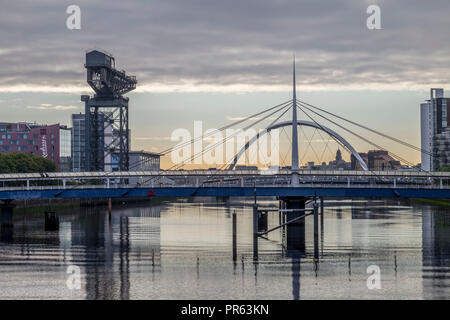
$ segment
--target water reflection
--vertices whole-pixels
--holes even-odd
[[[436,208],[426,207],[422,209],[422,226],[423,248],[423,288],[424,298],[429,299],[448,299],[450,288],[450,238],[449,234],[450,226],[450,212],[444,208]]]
[[[369,298],[418,298],[433,299],[450,297],[449,267],[450,259],[450,210],[445,207],[435,207],[405,202],[373,200],[350,200],[346,201],[326,201],[324,218],[319,225],[319,258],[314,260],[313,216],[307,217],[303,224],[281,228],[268,234],[266,239],[258,239],[257,259],[254,259],[252,209],[251,204],[244,201],[224,204],[213,202],[188,202],[135,206],[115,206],[110,214],[108,208],[92,207],[58,213],[59,227],[54,231],[45,231],[44,213],[18,214],[14,216],[14,228],[1,231],[0,256],[0,298],[37,298],[112,299],[194,299],[199,298],[260,299]],[[78,291],[70,290],[65,286],[67,265],[81,266],[83,289]],[[379,265],[383,281],[381,290],[369,290],[366,285],[367,275],[366,268],[371,265]],[[281,219],[277,213],[269,213],[267,218],[268,228],[278,225]],[[278,207],[275,201],[265,201],[260,206]]]

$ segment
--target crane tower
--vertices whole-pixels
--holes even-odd
[[[113,171],[117,170],[124,171],[129,171],[129,151],[130,145],[128,107],[129,98],[122,96],[135,89],[137,82],[135,76],[127,75],[125,71],[115,69],[115,58],[107,52],[96,49],[87,52],[85,67],[87,71],[87,82],[95,92],[94,97],[83,95],[80,99],[85,102],[85,166],[88,171]]]

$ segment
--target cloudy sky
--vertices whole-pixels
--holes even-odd
[[[2,1],[0,15],[0,121],[30,121],[70,124],[70,114],[82,111],[79,94],[92,92],[85,81],[84,56],[86,49],[102,48],[116,56],[116,66],[138,77],[138,89],[129,94],[133,149],[160,150],[174,143],[166,139],[176,127],[192,128],[194,120],[203,120],[206,127],[221,127],[236,117],[248,115],[290,99],[292,54],[296,55],[298,96],[302,99],[418,145],[420,141],[419,104],[428,97],[429,87],[441,87],[450,90],[450,2],[446,0],[425,1],[421,0],[309,0],[221,0],[73,1],[49,0],[35,1]],[[73,3],[81,7],[81,30],[69,30],[66,26],[66,8]],[[381,7],[381,30],[370,30],[366,27],[367,7],[375,3]],[[372,139],[413,162],[420,162],[420,155],[386,141]],[[348,137],[358,150],[365,151],[371,146]]]

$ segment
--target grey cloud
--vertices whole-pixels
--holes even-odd
[[[345,85],[378,83],[394,86],[398,84],[426,84],[432,81],[449,83],[450,43],[447,30],[450,30],[450,2],[446,0],[427,1],[411,0],[384,1],[324,0],[320,1],[278,0],[187,0],[76,1],[82,11],[82,30],[67,30],[65,8],[74,1],[47,0],[38,2],[27,0],[4,3],[0,15],[0,86],[11,86],[16,84],[62,86],[75,86],[86,85],[83,67],[85,50],[92,47],[104,48],[115,55],[118,66],[137,76],[140,84],[163,84],[176,87],[183,80],[189,80],[196,84],[221,85],[239,84],[256,85],[285,85],[289,77],[291,56],[295,52],[298,61],[299,85]],[[374,2],[382,6],[382,30],[369,31],[366,27],[366,7]]]

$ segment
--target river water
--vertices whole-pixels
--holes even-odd
[[[305,218],[304,250],[287,250],[286,231],[281,228],[258,240],[258,254],[254,256],[252,229],[252,202],[243,200],[229,204],[215,202],[171,202],[159,204],[131,205],[114,205],[111,215],[104,206],[59,211],[59,225],[55,231],[45,231],[43,213],[15,213],[13,229],[2,229],[0,248],[0,299],[450,299],[450,208],[397,201],[369,200],[326,201],[323,224],[319,230],[319,259],[314,259],[313,216]],[[236,250],[233,260],[232,215],[234,211],[237,217]],[[278,213],[269,213],[268,222],[269,228],[279,224]],[[277,207],[277,202],[268,200],[259,202],[260,207]]]

